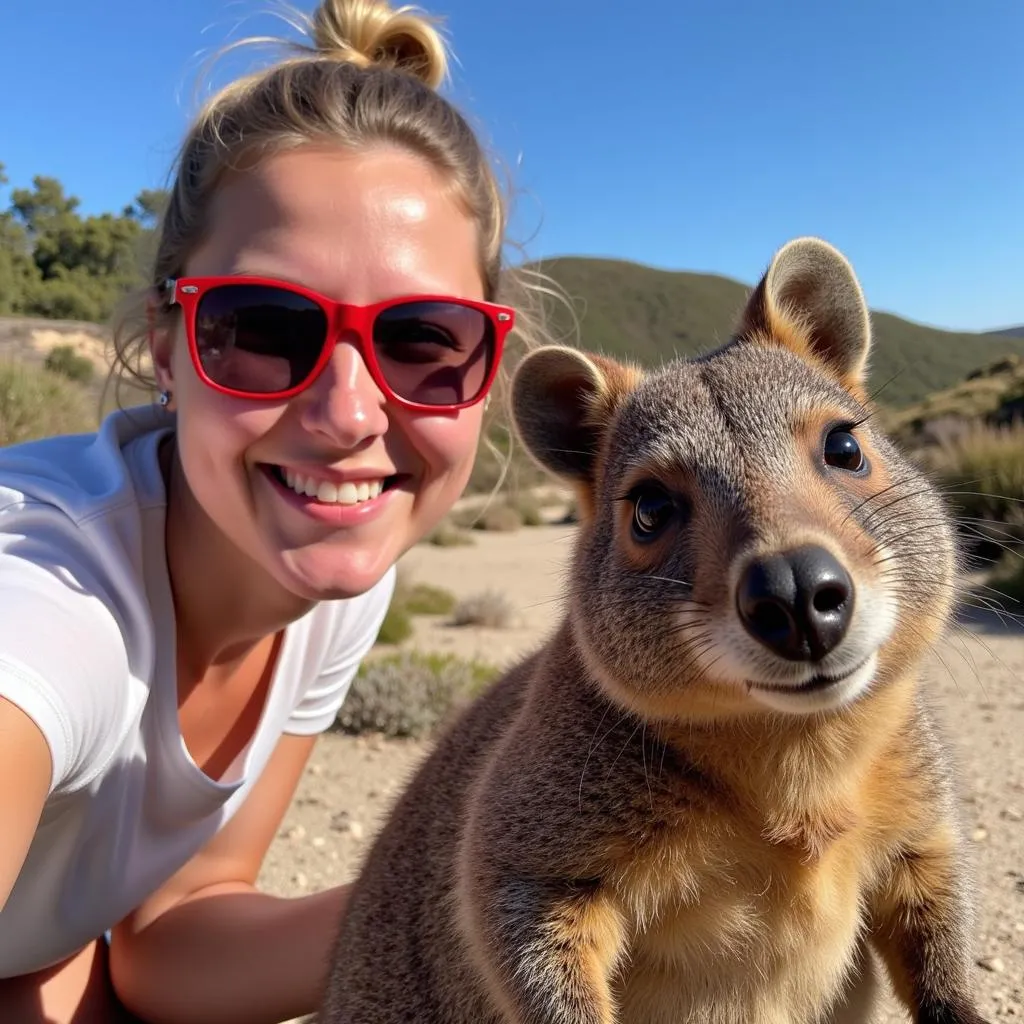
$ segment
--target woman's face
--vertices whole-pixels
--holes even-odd
[[[155,337],[153,355],[160,385],[170,392],[178,415],[177,446],[183,475],[193,498],[224,535],[291,593],[310,601],[351,596],[368,590],[400,556],[437,524],[462,492],[472,467],[481,430],[482,402],[461,411],[416,412],[391,404],[374,382],[352,338],[341,337],[328,366],[305,391],[287,400],[252,400],[220,394],[198,378],[189,356],[184,327],[180,322],[173,337]],[[206,239],[184,268],[187,276],[259,275],[298,283],[344,303],[365,304],[414,293],[483,299],[476,225],[424,160],[394,147],[354,151],[309,146],[269,157],[249,172],[228,176],[211,205]],[[326,481],[363,499],[354,505],[301,497],[280,478]],[[373,497],[385,480],[390,486]]]

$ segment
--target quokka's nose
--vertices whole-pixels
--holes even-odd
[[[848,630],[854,606],[854,586],[849,574],[834,556],[821,546],[807,545],[790,551],[773,554],[755,560],[746,567],[738,583],[737,604],[741,620],[750,635],[780,656],[793,661],[818,661],[837,647]]]

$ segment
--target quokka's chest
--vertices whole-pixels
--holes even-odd
[[[836,838],[814,857],[790,847],[773,845],[756,836],[721,832],[711,827],[649,851],[620,872],[615,882],[621,910],[631,929],[631,941],[617,983],[622,1023],[694,1020],[715,1024],[745,1021],[755,1024],[789,1024],[814,1018],[837,994],[856,954],[862,922],[862,895],[872,872],[872,860],[856,837]]]

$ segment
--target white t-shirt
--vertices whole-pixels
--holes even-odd
[[[332,724],[362,657],[374,642],[394,590],[394,569],[369,592],[354,599],[322,603],[286,629],[262,716],[252,739],[220,781],[213,781],[195,765],[182,740],[177,716],[174,612],[165,558],[165,489],[157,458],[158,443],[173,427],[173,418],[164,410],[141,408],[113,413],[95,434],[51,438],[0,450],[0,695],[22,708],[38,725],[49,744],[53,765],[49,796],[29,853],[0,919],[0,979],[57,963],[112,927],[187,862],[230,819],[256,781],[282,733],[315,734]]]

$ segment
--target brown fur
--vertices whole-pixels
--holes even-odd
[[[921,658],[944,628],[953,600],[955,555],[949,521],[935,493],[871,425],[861,389],[870,339],[866,309],[849,265],[824,243],[806,239],[784,247],[755,291],[732,344],[703,358],[648,373],[568,350],[547,349],[523,361],[513,391],[519,433],[538,460],[581,490],[585,512],[567,585],[567,616],[549,641],[474,703],[443,736],[402,797],[369,855],[340,928],[322,1020],[327,1024],[681,1024],[803,1024],[828,1019],[875,949],[912,1015],[920,1024],[978,1024],[969,986],[970,904],[946,758],[919,682]],[[854,624],[834,655],[867,660],[846,672],[850,694],[783,706],[766,686],[797,685],[796,670],[757,645],[736,624],[734,589],[746,559],[810,543],[823,546],[845,565],[855,588]],[[632,524],[637,498],[629,489],[652,482],[672,496],[673,516],[656,540],[636,539]],[[834,422],[849,423],[869,462],[859,474],[822,463],[823,435]]]

